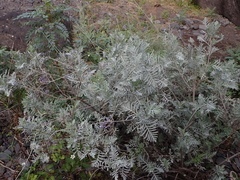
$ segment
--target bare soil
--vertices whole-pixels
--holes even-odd
[[[137,4],[131,1],[122,0],[118,0],[113,3],[96,3],[92,4],[90,10],[92,15],[95,19],[96,25],[99,19],[110,18],[113,25],[120,22],[133,20],[137,21],[142,24],[147,21],[152,20],[153,24],[159,31],[159,32],[167,30],[179,37],[183,44],[187,44],[190,37],[196,40],[199,35],[203,35],[201,27],[203,19],[206,17],[207,13],[205,10],[195,10],[199,12],[198,13],[189,11],[177,6],[172,3],[168,4],[163,2],[164,3],[159,3],[159,1],[151,1],[146,3],[141,7]],[[215,54],[215,58],[219,59],[224,60],[227,55],[226,49],[234,48],[240,45],[240,28],[236,26],[231,22],[225,18],[220,15],[217,15],[213,17],[207,17],[209,21],[218,21],[221,25],[218,33],[224,35],[224,39],[217,46],[220,50]],[[177,24],[176,17],[180,15],[184,10],[188,11],[184,14],[185,18],[183,24]]]
[[[120,0],[111,3],[91,3],[90,10],[95,19],[96,25],[99,19],[103,19],[110,18],[114,25],[120,21],[126,20],[131,20],[131,18],[135,18],[135,20],[143,23],[151,18],[154,20],[155,26],[159,28],[159,32],[160,31],[165,28],[168,28],[172,25],[177,14],[179,14],[182,8],[172,4],[160,3],[156,3],[157,1],[151,1],[144,4],[141,9],[139,5],[132,1]],[[32,11],[41,4],[41,0],[1,0],[0,5],[0,46],[5,46],[13,50],[17,50],[24,51],[27,46],[25,40],[25,36],[28,28],[24,26],[21,20],[12,20],[20,14],[27,11]],[[226,49],[236,47],[240,45],[240,28],[239,28],[222,16],[218,15],[210,20],[218,20],[222,25],[220,29],[219,33],[224,35],[224,40],[218,44],[219,51],[217,57],[223,60],[226,55]],[[172,32],[176,35],[180,37],[183,42],[187,43],[190,37],[195,39],[199,35],[197,27],[202,24],[202,20],[204,19],[204,15],[200,15],[196,16],[186,13],[186,19],[194,23],[187,26],[171,27]]]

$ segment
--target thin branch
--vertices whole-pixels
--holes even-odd
[[[22,164],[22,168],[21,171],[20,171],[15,179],[17,180],[18,178],[21,174],[26,166],[26,162],[29,161],[30,158],[33,152],[33,151],[32,149],[27,159],[23,165]]]
[[[19,172],[8,167],[3,164],[3,161],[0,160],[0,165],[5,168],[15,173],[15,172]]]
[[[235,154],[228,158],[227,158],[219,164],[220,166],[224,164],[224,163],[229,161],[235,157],[239,155],[240,155],[240,152],[239,152]]]

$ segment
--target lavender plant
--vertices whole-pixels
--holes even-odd
[[[125,179],[130,178],[135,179],[145,176],[150,179],[157,180],[167,176],[172,169],[184,177],[186,169],[190,171],[190,177],[196,177],[199,170],[205,170],[206,162],[210,164],[215,152],[215,147],[229,136],[234,136],[238,129],[235,125],[239,117],[240,103],[238,99],[232,99],[226,95],[230,87],[236,89],[240,73],[233,61],[221,62],[217,61],[211,61],[211,54],[216,51],[215,44],[221,40],[222,36],[216,36],[218,23],[209,23],[205,20],[204,22],[207,28],[205,37],[198,38],[203,43],[197,46],[191,38],[189,46],[185,48],[181,46],[176,37],[170,34],[165,34],[162,38],[164,50],[160,54],[149,50],[149,44],[135,35],[128,38],[119,33],[111,35],[111,50],[104,52],[103,60],[95,67],[87,64],[82,56],[83,48],[75,49],[67,53],[61,53],[58,58],[43,57],[39,54],[25,53],[16,61],[16,71],[14,76],[2,77],[2,91],[8,92],[9,84],[26,88],[27,94],[23,101],[24,111],[25,116],[19,120],[19,128],[26,132],[32,140],[31,147],[35,154],[35,159],[47,163],[51,158],[51,153],[48,147],[53,144],[63,140],[67,143],[66,149],[76,155],[81,160],[88,158],[92,166],[98,170],[107,170],[114,179]],[[10,79],[16,80],[17,84],[11,84]]]

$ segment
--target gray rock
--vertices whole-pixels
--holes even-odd
[[[4,174],[5,172],[5,168],[1,166],[0,167],[0,174]]]
[[[182,26],[181,29],[185,30],[189,30],[189,27],[187,26]]]
[[[206,30],[206,26],[204,25],[199,25],[199,29],[204,30]]]
[[[34,0],[28,0],[27,2],[31,4],[35,3],[34,2]]]
[[[234,161],[238,167],[239,169],[240,167],[240,159],[238,158],[234,158]]]
[[[167,28],[161,28],[160,31],[165,32],[169,32],[169,29]]]
[[[5,162],[9,160],[10,158],[8,154],[4,153],[0,153],[0,160],[1,160]]]
[[[193,30],[192,34],[195,36],[201,36],[202,35],[199,30]]]
[[[20,143],[16,143],[16,146],[15,144],[14,149],[15,153],[19,153],[19,152],[21,148],[19,144]]]
[[[5,152],[3,151],[7,148],[5,146],[1,145],[0,148],[0,152]]]
[[[26,11],[34,11],[36,9],[32,7],[30,7],[26,9],[28,10]]]
[[[179,29],[180,27],[180,25],[176,22],[174,22],[170,24],[170,28],[173,29]]]
[[[0,160],[5,161],[3,162],[7,162],[11,157],[12,152],[10,150],[6,149],[4,152],[0,153]]]
[[[201,35],[197,36],[197,39],[200,41],[204,40],[204,35]]]
[[[192,22],[195,23],[201,23],[202,21],[198,19],[193,19]]]
[[[218,21],[222,24],[221,25],[225,27],[226,26],[230,24],[230,21],[228,19],[224,18],[225,19],[221,19]]]
[[[14,174],[10,171],[6,171],[8,172],[4,173],[4,175],[7,179],[8,180],[14,180]]]
[[[161,21],[159,20],[155,20],[154,23],[157,24],[161,24]]]
[[[9,156],[12,155],[12,151],[11,151],[8,149],[7,149],[3,152],[5,153],[9,155]]]
[[[196,30],[200,29],[199,28],[199,25],[197,24],[193,24],[191,27],[191,29]]]
[[[109,12],[102,14],[105,16],[109,16],[110,18],[113,14]]]
[[[194,22],[189,19],[186,19],[185,21],[186,25],[191,26],[193,23]]]

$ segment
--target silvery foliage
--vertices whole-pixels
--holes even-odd
[[[47,147],[57,141],[57,134],[61,132],[66,134],[60,138],[66,138],[67,148],[77,154],[80,159],[89,158],[93,159],[92,166],[110,171],[111,175],[117,180],[120,175],[124,180],[132,170],[137,167],[144,171],[153,179],[161,179],[162,175],[170,169],[172,163],[179,162],[183,166],[194,165],[202,169],[202,160],[209,160],[214,154],[213,147],[221,142],[223,138],[228,136],[231,131],[231,127],[236,123],[240,115],[240,105],[239,101],[232,99],[226,95],[229,88],[236,89],[239,81],[239,71],[232,61],[224,62],[210,61],[211,54],[217,50],[214,45],[221,40],[222,36],[216,36],[218,24],[214,23],[209,23],[205,20],[207,31],[206,36],[197,38],[203,43],[196,47],[193,39],[189,39],[189,46],[185,48],[180,45],[176,37],[170,34],[163,35],[162,40],[164,49],[160,53],[151,52],[149,44],[135,35],[129,38],[121,34],[112,35],[112,48],[104,53],[104,61],[100,62],[96,67],[85,62],[82,56],[82,49],[75,49],[68,53],[60,54],[59,58],[55,59],[44,57],[36,53],[23,53],[16,62],[16,73],[9,76],[3,75],[9,80],[2,80],[1,90],[9,95],[7,87],[11,84],[11,77],[17,76],[17,86],[26,88],[27,96],[23,101],[25,117],[19,120],[19,128],[28,133],[32,139],[31,147],[36,154],[36,159],[47,161]],[[130,134],[123,144],[119,143],[121,133]],[[164,147],[163,142],[168,143],[170,147]],[[124,127],[124,131],[119,127]],[[132,175],[134,180],[134,171]]]
[[[224,170],[224,166],[220,166],[216,165],[216,167],[214,169],[214,176],[210,179],[213,180],[220,180],[225,179],[227,173],[225,169]]]
[[[5,73],[0,75],[0,91],[4,92],[7,97],[8,95],[8,98],[13,90],[14,90],[17,83],[16,77],[16,73],[12,73],[10,76],[7,71],[6,73],[5,71]]]

